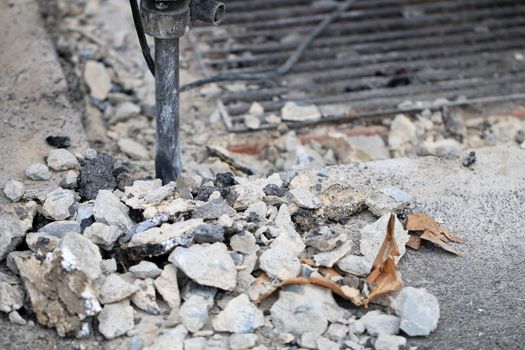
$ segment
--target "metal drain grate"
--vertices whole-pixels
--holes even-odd
[[[246,131],[243,118],[254,101],[264,106],[265,115],[261,119],[261,129],[274,128],[266,116],[273,114],[279,116],[282,107],[288,101],[304,104],[316,104],[324,116],[316,121],[288,123],[292,127],[337,121],[349,121],[410,110],[515,99],[525,99],[525,2],[513,0],[457,0],[441,1],[419,0],[359,0],[327,28],[311,45],[298,63],[289,74],[272,83],[245,83],[245,88],[238,90],[239,84],[223,83],[227,91],[222,98],[222,113],[227,126],[232,131]],[[305,36],[321,21],[338,6],[339,2],[328,0],[235,0],[227,2],[228,12],[226,22],[219,28],[195,28],[190,39],[205,74],[262,72],[274,69],[284,62]]]

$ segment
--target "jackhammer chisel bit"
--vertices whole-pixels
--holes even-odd
[[[155,75],[156,103],[156,152],[155,163],[156,177],[162,179],[163,183],[175,181],[182,170],[180,138],[179,91],[179,38],[189,31],[193,21],[199,20],[216,25],[221,24],[225,10],[224,4],[215,0],[141,0],[140,7],[140,15],[136,0],[130,0],[134,20],[142,50],[150,70]],[[154,62],[151,58],[144,33],[154,38],[155,50]]]

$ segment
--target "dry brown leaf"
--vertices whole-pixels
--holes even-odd
[[[463,256],[463,254],[459,251],[455,249],[441,240],[437,237],[431,232],[427,230],[428,231],[424,231],[424,233],[419,237],[423,240],[426,240],[438,246],[444,250],[451,253],[455,254],[459,256]]]
[[[448,252],[458,255],[462,255],[459,251],[448,245],[448,242],[465,243],[465,241],[448,230],[442,228],[431,216],[421,213],[408,214],[405,225],[405,229],[411,232],[421,232],[423,233],[420,238],[431,242]]]
[[[387,228],[386,236],[375,260],[372,271],[366,281],[374,286],[371,292],[365,301],[365,307],[367,307],[369,302],[378,297],[396,290],[402,287],[402,283],[399,277],[396,264],[394,258],[400,255],[399,249],[394,237],[395,221],[395,216],[391,215]]]
[[[421,240],[420,237],[413,235],[409,235],[409,239],[405,245],[415,250],[419,250],[421,244]]]
[[[351,301],[354,305],[358,306],[362,304],[360,297],[360,293],[357,289],[347,286],[343,288],[336,283],[327,279],[323,277],[297,277],[285,280],[276,286],[276,288],[260,296],[256,303],[259,303],[266,299],[273,294],[278,290],[283,287],[289,285],[313,285],[323,287],[331,290],[335,294],[343,298],[343,299]]]

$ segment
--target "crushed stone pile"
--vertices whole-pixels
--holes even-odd
[[[44,162],[27,166],[26,178],[8,181],[3,191],[12,203],[2,208],[0,218],[0,274],[0,311],[8,314],[11,322],[19,324],[36,321],[41,325],[55,329],[60,336],[87,337],[95,333],[109,340],[119,338],[124,340],[129,349],[265,349],[290,348],[321,349],[398,349],[407,345],[407,337],[428,335],[438,327],[440,313],[438,299],[426,290],[403,286],[397,264],[409,246],[438,238],[447,249],[444,237],[459,243],[459,239],[428,217],[412,213],[412,199],[406,191],[397,187],[345,187],[322,174],[280,173],[260,178],[237,177],[230,173],[221,173],[212,179],[185,173],[174,183],[162,184],[160,180],[134,180],[121,168],[114,168],[111,156],[90,150],[74,155],[66,149],[51,150]],[[361,211],[369,211],[369,221],[356,230],[349,223]]]

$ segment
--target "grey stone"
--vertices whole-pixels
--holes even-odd
[[[347,238],[338,248],[328,252],[319,253],[313,256],[316,266],[331,267],[351,251],[352,247],[352,241]]]
[[[219,288],[225,290],[233,290],[236,285],[236,281],[237,273],[234,262],[229,254],[226,246],[222,243],[215,243],[208,245],[194,245],[188,248],[178,247],[170,254],[168,260],[183,271],[188,277],[200,284]]]
[[[37,233],[31,232],[26,235],[26,241],[28,248],[34,252],[47,253],[54,251],[59,245],[61,240],[57,237],[42,233]]]
[[[392,306],[396,312],[401,318],[400,328],[409,336],[426,336],[436,329],[440,318],[440,310],[438,301],[436,297],[428,292],[423,288],[404,287],[393,301]]]
[[[373,191],[369,193],[365,200],[365,203],[368,208],[374,215],[379,217],[388,213],[398,213],[409,205],[411,200],[410,196],[407,193],[396,187],[390,186]]]
[[[208,311],[210,307],[208,299],[202,297],[197,295],[193,295],[184,302],[180,308],[179,316],[183,325],[191,332],[194,333],[200,330],[208,321]]]
[[[20,309],[23,305],[25,293],[20,284],[16,284],[0,279],[0,311],[7,313]]]
[[[75,233],[67,233],[62,239],[59,246],[63,254],[62,258],[63,258],[62,264],[66,270],[82,270],[91,280],[95,280],[102,275],[101,265],[102,258],[98,247],[86,238],[79,234]]]
[[[257,335],[252,333],[248,333],[244,334],[232,334],[229,338],[229,345],[231,350],[242,350],[250,348],[256,345],[256,343],[258,339]]]
[[[196,207],[193,214],[193,218],[212,219],[216,219],[223,215],[232,215],[236,212],[227,204],[227,202],[220,198],[216,198],[211,200],[208,202]]]
[[[20,220],[16,215],[10,212],[0,210],[0,261],[4,260],[8,253],[12,251],[24,240],[25,232],[22,228]]]
[[[63,220],[67,219],[75,214],[77,204],[75,198],[76,195],[74,191],[58,188],[47,195],[42,208],[43,215],[49,218],[55,220]]]
[[[251,232],[247,231],[242,231],[242,232],[231,237],[230,241],[230,245],[232,249],[243,254],[247,254],[248,255],[253,253],[259,250],[259,246],[256,244],[256,240],[254,236]]]
[[[316,341],[317,346],[319,350],[339,350],[340,348],[338,344],[324,337],[318,337]]]
[[[360,250],[362,255],[366,257],[370,261],[374,261],[384,241],[386,235],[388,222],[390,218],[391,214],[387,213],[375,222],[365,226],[361,230]],[[402,223],[396,218],[395,220],[394,237],[398,247],[400,255],[394,258],[398,262],[404,254],[406,250],[405,246],[408,240],[408,232],[404,230]]]
[[[374,344],[375,350],[397,350],[401,347],[406,346],[407,342],[406,338],[400,336],[385,334],[379,334]]]
[[[207,350],[207,342],[206,338],[202,337],[195,337],[187,339],[184,342],[184,350]]]
[[[326,226],[320,226],[316,231],[312,230],[305,237],[305,244],[310,247],[314,248],[321,252],[328,252],[333,250],[340,246],[344,241],[348,239],[348,235],[344,233],[333,232]]]
[[[98,317],[99,324],[98,327],[99,332],[107,339],[113,339],[126,333],[134,328],[134,309],[129,304],[129,300],[105,305]]]
[[[197,243],[209,243],[224,242],[224,230],[223,226],[218,224],[214,225],[204,224],[197,227],[194,232],[194,241]]]
[[[416,133],[417,129],[415,125],[409,118],[402,114],[398,114],[394,119],[391,125],[391,129],[388,138],[388,142],[390,146],[394,149],[400,149],[408,144],[412,144],[416,142]]]
[[[140,180],[133,183],[133,186],[126,187],[123,198],[124,203],[135,209],[144,209],[159,204],[170,196],[174,194],[175,190],[175,183],[173,182],[162,186],[162,182],[159,178],[155,180],[145,181]]]
[[[193,296],[200,296],[206,299],[213,304],[213,301],[218,291],[217,288],[205,286],[199,284],[195,282],[190,280],[185,285],[181,292],[181,296],[185,301]]]
[[[32,255],[32,251],[28,250],[23,250],[25,251],[13,251],[8,254],[5,261],[6,265],[10,272],[11,272],[15,275],[19,275],[20,274],[18,269],[16,265],[16,261],[18,260],[22,260]]]
[[[289,101],[285,103],[281,110],[281,116],[283,120],[288,121],[293,121],[297,122],[302,121],[310,121],[317,120],[321,117],[321,113],[316,105],[299,105],[294,102]]]
[[[329,322],[335,322],[339,321],[345,317],[345,311],[338,306],[334,298],[329,290],[318,287],[306,285],[299,285],[282,288],[279,294],[279,299],[275,302],[271,308],[271,313],[273,325],[278,329],[300,335],[307,332],[313,332],[320,335],[326,331]]]
[[[331,323],[328,328],[324,335],[328,338],[334,341],[338,341],[344,339],[349,331],[348,326],[348,325],[341,323]]]
[[[74,170],[68,170],[61,179],[60,182],[60,187],[68,189],[73,189],[77,188],[78,184],[78,182],[79,172]]]
[[[132,160],[148,160],[150,157],[148,150],[141,144],[129,138],[123,138],[118,141],[118,145],[121,151],[129,156]]]
[[[160,255],[168,253],[172,251],[175,246],[187,246],[194,240],[193,231],[203,223],[202,219],[191,219],[184,221],[180,221],[173,224],[164,224],[159,228],[155,227],[145,231],[134,234],[128,246],[129,247],[139,247],[149,245],[158,245],[156,255]],[[153,255],[151,251],[148,255]]]
[[[133,117],[136,117],[141,111],[140,106],[128,101],[123,102],[117,105],[113,114],[109,122],[110,125],[113,125],[119,122],[125,121]]]
[[[51,174],[49,168],[45,165],[40,163],[36,163],[29,166],[25,169],[25,175],[32,180],[37,181],[46,181],[50,179],[51,178]]]
[[[298,276],[301,269],[300,263],[295,253],[285,244],[281,244],[274,246],[264,252],[260,257],[260,268],[267,273],[270,277],[277,278],[284,280]]]
[[[419,145],[417,151],[418,155],[423,156],[427,156],[431,155],[439,157],[448,158],[457,158],[459,154],[462,149],[462,145],[454,139],[443,139],[436,141],[426,141]]]
[[[117,263],[114,257],[109,259],[104,259],[101,264],[101,268],[103,275],[108,275],[116,272],[117,270]]]
[[[144,346],[144,341],[138,336],[133,336],[129,345],[129,346],[128,350],[142,350]]]
[[[116,226],[112,226],[97,222],[95,222],[90,226],[86,228],[84,232],[84,236],[95,244],[100,246],[107,250],[112,249],[113,245],[122,234],[122,230]]]
[[[29,201],[25,203],[16,203],[11,206],[13,212],[19,218],[22,231],[26,232],[33,228],[33,221],[36,214],[40,207],[35,201]]]
[[[265,218],[267,213],[267,206],[265,203],[261,201],[257,201],[249,206],[245,211],[245,215],[248,216],[251,214],[256,216],[259,220],[261,220]]]
[[[355,275],[364,277],[369,274],[371,270],[374,262],[366,257],[349,254],[338,261],[337,265],[341,270]]]
[[[131,297],[131,302],[135,305],[140,309],[151,314],[156,315],[160,314],[161,311],[156,301],[156,295],[154,285],[154,281],[150,278],[146,278],[145,280],[137,279],[132,284],[138,289]]]
[[[127,282],[117,274],[111,274],[106,278],[99,291],[99,296],[100,300],[103,304],[107,304],[117,302],[122,300],[130,296],[137,291],[137,287]]]
[[[47,165],[52,169],[58,171],[62,171],[79,168],[79,163],[76,157],[69,151],[65,149],[53,149],[48,153],[47,160]]]
[[[223,311],[222,311],[212,320],[213,330],[221,332],[244,333],[250,333],[264,325],[264,317],[262,311],[257,308],[258,307],[251,302],[246,294],[240,294],[240,295],[230,300],[227,304]]]
[[[176,267],[172,264],[167,264],[164,268],[161,274],[154,282],[155,287],[159,293],[168,304],[171,309],[179,308],[180,304],[180,296],[177,279],[177,271]]]
[[[400,318],[393,315],[389,315],[385,314],[378,310],[373,310],[375,311],[370,311],[366,314],[361,319],[364,323],[368,334],[372,335],[387,334],[394,335],[399,333],[400,322]]]
[[[38,230],[38,232],[43,233],[54,236],[60,239],[64,237],[66,233],[76,233],[81,234],[81,228],[80,224],[76,221],[56,221],[50,223],[43,227]]]
[[[25,187],[24,183],[21,182],[13,179],[14,180],[9,180],[5,185],[3,191],[7,198],[8,198],[13,202],[17,202],[22,198],[25,191]]]
[[[188,331],[182,324],[174,328],[167,329],[159,336],[155,340],[154,344],[149,347],[148,350],[182,350],[185,343],[185,339],[188,333]]]
[[[116,226],[125,231],[131,228],[133,224],[128,215],[129,210],[127,206],[120,202],[119,198],[117,197],[111,192],[107,190],[100,190],[94,203],[93,212],[95,219],[99,222],[112,226]]]
[[[345,222],[353,215],[357,213],[363,209],[365,205],[365,201],[366,193],[360,190],[338,184],[334,184],[321,193],[320,198],[321,206],[326,217],[337,222]]]
[[[26,325],[27,323],[27,322],[17,311],[13,311],[11,312],[10,312],[8,317],[11,323],[21,325]]]
[[[382,137],[378,135],[372,136],[354,136],[346,138],[346,141],[355,149],[360,150],[368,155],[371,160],[376,160],[389,159],[390,155],[388,149],[385,144]]]
[[[162,272],[162,271],[155,263],[144,260],[143,260],[138,264],[130,267],[129,270],[131,272],[138,278],[144,279],[148,278],[152,278],[154,279],[159,276]]]
[[[297,188],[290,190],[290,192],[292,199],[299,207],[307,209],[318,209],[321,205],[319,200],[313,193],[308,190],[304,188]]]
[[[105,67],[102,63],[95,61],[88,61],[85,66],[84,73],[84,77],[85,81],[89,88],[91,96],[97,99],[102,100],[106,99],[111,88],[111,80],[109,75]]]

